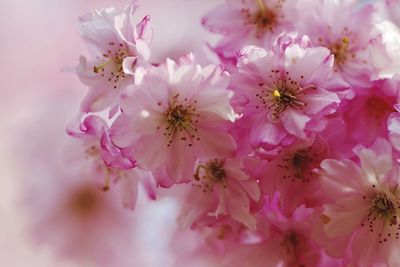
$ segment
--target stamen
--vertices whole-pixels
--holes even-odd
[[[94,66],[94,70],[92,70],[96,73],[99,73],[100,71],[104,71],[105,66],[107,66],[110,62],[114,61],[111,59],[107,61],[100,65],[96,66]]]
[[[179,132],[180,134],[180,140],[183,141],[188,142],[188,146],[192,147],[195,140],[200,141],[200,139],[197,134],[198,129],[197,129],[196,125],[200,116],[200,114],[196,112],[196,108],[195,105],[197,101],[193,99],[192,103],[185,103],[185,105],[179,104],[178,103],[179,94],[174,95],[176,96],[171,97],[169,107],[164,114],[164,118],[163,122],[165,130],[163,134],[169,139],[167,146],[170,147],[173,141],[176,137]],[[157,130],[161,129],[162,125],[157,126]]]
[[[330,46],[330,49],[335,59],[335,63],[339,65],[344,64],[346,61],[347,60],[349,51],[348,52],[350,42],[349,37],[345,36],[344,36],[341,40],[334,44]]]
[[[266,13],[266,7],[263,0],[256,0],[257,4],[258,5],[262,15],[265,15]]]
[[[266,7],[264,0],[255,0],[258,8],[254,11],[249,8],[244,8],[240,11],[244,17],[245,25],[250,25],[255,26],[255,33],[257,38],[261,38],[265,33],[266,31],[273,32],[275,29],[278,22],[279,18],[283,18],[285,16],[282,14],[278,11],[282,8],[281,1],[279,1],[272,7]]]
[[[267,85],[261,82],[258,84],[261,88],[265,89],[255,95],[260,99],[263,106],[265,106],[268,110],[272,110],[272,115],[277,119],[279,118],[280,114],[286,110],[289,107],[297,109],[301,109],[307,105],[300,98],[304,91],[310,89],[316,89],[315,85],[307,85],[303,87],[300,86],[299,83],[293,80],[289,76],[287,72],[285,77],[281,77],[279,70],[272,70],[271,73],[270,78],[274,79],[274,74],[276,77],[276,81],[273,81],[271,85]],[[260,106],[256,106],[257,110]]]
[[[118,89],[118,83],[126,77],[125,73],[124,73],[122,64],[124,59],[125,58],[130,55],[127,49],[124,45],[120,43],[118,47],[116,47],[114,42],[109,42],[110,49],[102,54],[105,61],[99,65],[93,67],[93,72],[102,76],[100,77],[104,77],[110,82],[113,89]],[[137,64],[133,61],[133,65]],[[106,69],[107,65],[110,67]],[[101,59],[98,56],[97,59]]]
[[[317,160],[317,154],[312,151],[310,147],[303,149],[299,150],[288,156],[283,158],[282,161],[277,164],[278,167],[285,170],[285,175],[281,178],[285,179],[289,179],[293,181],[309,182],[311,177],[314,175],[313,168],[320,163]]]
[[[281,97],[281,95],[279,91],[278,90],[274,90],[273,93],[274,97],[279,98]]]
[[[224,189],[227,186],[225,178],[226,178],[226,172],[223,167],[223,161],[216,159],[210,161],[205,164],[199,164],[196,169],[194,176],[195,181],[197,182],[192,185],[203,190],[204,193],[208,192],[212,192],[215,184],[220,184]]]
[[[400,225],[398,218],[398,212],[397,208],[389,197],[383,192],[375,193],[371,197],[363,196],[363,199],[367,200],[370,204],[370,208],[368,209],[368,213],[362,221],[360,226],[368,226],[370,232],[372,233],[377,232],[379,237],[379,244],[381,244],[388,241],[389,238],[394,238],[398,239],[399,235]],[[372,188],[374,189],[377,187],[373,184]]]

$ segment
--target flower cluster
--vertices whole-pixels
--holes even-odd
[[[141,19],[134,16],[139,4],[135,0],[120,10],[110,8],[97,10],[79,19],[79,30],[90,51],[90,58],[82,56],[75,72],[89,91],[82,103],[78,118],[67,129],[68,134],[80,140],[77,150],[87,171],[97,177],[100,191],[119,190],[127,207],[134,208],[138,185],[142,185],[152,200],[161,188],[176,195],[182,204],[177,223],[204,236],[204,252],[220,259],[220,266],[398,266],[397,251],[400,246],[400,105],[400,5],[398,1],[383,0],[370,4],[362,4],[355,0],[228,0],[203,16],[201,23],[208,30],[221,36],[209,52],[219,58],[220,64],[200,65],[196,54],[189,54],[180,58],[151,61],[152,32],[149,15]]]

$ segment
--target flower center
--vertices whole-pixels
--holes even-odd
[[[294,81],[288,76],[284,77],[286,78],[277,77],[276,81],[273,81],[271,85],[267,85],[262,82],[258,85],[262,88],[261,92],[256,94],[256,96],[261,102],[261,104],[267,108],[267,110],[271,111],[274,118],[278,119],[281,113],[285,111],[288,107],[297,109],[301,109],[308,105],[302,101],[301,97],[304,93],[304,90],[311,88],[315,89],[315,85],[310,85],[305,87],[301,87],[298,82]],[[278,75],[279,70],[272,70],[274,75]],[[258,104],[255,108],[259,109]],[[272,78],[272,75],[269,76]]]
[[[389,200],[387,196],[384,194],[381,193],[376,195],[372,202],[372,212],[373,212],[380,216],[386,217],[389,215],[393,214],[394,210],[394,206],[391,200]]]
[[[226,173],[224,169],[223,170],[223,165],[222,161],[214,160],[209,165],[209,169],[213,179],[217,181],[221,181],[226,177]]]
[[[374,193],[371,197],[363,196],[364,199],[367,200],[370,206],[368,210],[367,216],[361,221],[361,226],[365,226],[367,224],[371,233],[378,232],[379,239],[379,243],[387,242],[389,238],[394,238],[399,239],[400,224],[398,220],[398,210],[399,206],[395,206],[395,203],[384,193]],[[375,191],[375,185],[372,185],[372,186]]]
[[[113,89],[117,89],[119,82],[126,77],[125,73],[124,73],[122,64],[124,59],[129,55],[127,48],[121,43],[118,45],[113,42],[109,42],[110,49],[105,52],[102,56],[105,61],[101,64],[93,67],[93,72],[107,78],[109,82],[113,84]]]
[[[226,172],[223,166],[224,164],[222,160],[215,159],[208,162],[204,165],[203,164],[199,164],[194,175],[194,179],[198,182],[194,186],[201,188],[205,192],[212,192],[215,184],[221,184],[225,189],[226,185]]]
[[[290,174],[283,175],[282,179],[290,179],[294,181],[298,180],[304,182],[310,182],[310,176],[314,174],[312,171],[313,165],[317,162],[315,159],[317,155],[313,152],[312,152],[310,148],[306,148],[297,151],[289,156],[284,158],[280,164],[278,164],[278,167],[285,170],[288,170]]]
[[[334,56],[335,62],[336,65],[339,66],[345,64],[348,58],[349,50],[348,52],[349,46],[349,38],[346,36],[345,35],[342,39],[333,44],[329,46],[329,48]]]
[[[189,121],[190,123],[190,116],[187,110],[181,105],[174,107],[168,111],[167,118],[167,122],[173,127],[180,128],[178,129],[183,129],[188,126],[186,126]]]
[[[292,165],[295,170],[295,177],[299,179],[304,179],[304,174],[307,169],[309,169],[310,165],[311,162],[312,164],[313,159],[306,150],[300,150],[294,154],[291,160]]]
[[[164,113],[163,125],[165,125],[164,130],[164,134],[169,140],[166,146],[170,147],[175,137],[179,135],[181,141],[187,141],[189,147],[193,146],[194,140],[201,141],[197,134],[198,129],[195,125],[198,123],[198,119],[200,116],[200,114],[196,112],[196,108],[193,104],[187,103],[184,105],[178,103],[179,94],[172,97],[168,108]],[[194,99],[193,103],[195,104],[198,102]],[[185,102],[189,101],[185,97]],[[158,126],[157,130],[162,127]],[[158,105],[162,105],[162,103],[158,103]]]
[[[265,31],[273,32],[277,24],[278,20],[278,15],[276,11],[277,9],[281,8],[281,3],[276,4],[275,9],[268,8],[265,4],[263,0],[256,0],[257,10],[256,12],[252,12],[247,8],[243,8],[241,11],[245,19],[245,25],[254,25],[256,28],[256,37],[259,38],[265,33]]]

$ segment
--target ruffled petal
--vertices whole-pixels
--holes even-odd
[[[303,139],[306,137],[304,130],[307,123],[311,120],[309,117],[302,113],[296,110],[290,108],[286,110],[282,116],[282,122],[286,130],[291,134]]]

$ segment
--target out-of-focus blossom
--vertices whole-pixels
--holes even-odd
[[[398,26],[399,28],[400,26],[400,1],[396,0],[385,0],[381,1],[375,1],[373,4],[377,6],[379,11],[379,15],[383,18],[392,22]]]
[[[144,78],[142,83],[125,94],[122,100],[122,113],[113,124],[111,130],[112,141],[118,146],[124,148],[132,148],[135,157],[140,167],[150,170],[157,170],[156,178],[161,186],[170,186],[172,181],[176,183],[192,180],[195,160],[213,157],[222,158],[232,155],[236,145],[234,140],[226,131],[226,127],[236,118],[229,101],[233,93],[227,89],[229,78],[228,74],[219,66],[213,65],[202,67],[189,60],[177,64],[173,61],[168,59],[166,63],[150,71]]]
[[[365,86],[375,74],[376,70],[371,63],[371,53],[373,47],[379,42],[378,33],[373,23],[373,19],[374,9],[372,5],[365,4],[362,8],[358,8],[358,3],[354,0],[306,0],[301,2],[303,6],[308,6],[304,11],[303,17],[298,26],[298,30],[303,34],[309,35],[314,45],[328,47],[335,58],[334,70],[353,86]]]
[[[277,37],[282,33],[294,30],[294,23],[298,17],[296,6],[296,1],[292,0],[226,0],[224,4],[215,8],[203,17],[202,22],[205,28],[212,32],[223,34],[223,37],[217,45],[215,49],[220,58],[235,61],[237,54],[244,45],[253,45],[270,47]]]
[[[372,63],[379,71],[375,79],[391,78],[400,74],[400,2],[396,0],[385,0],[383,1],[375,1],[373,5],[377,5],[378,11],[375,17],[375,22],[376,28],[381,36],[379,45],[374,46],[372,53]]]
[[[261,233],[261,240],[257,242],[248,244],[237,244],[235,248],[231,250],[224,260],[222,266],[231,267],[269,267],[282,266],[286,267],[299,266],[319,266],[322,252],[318,244],[310,238],[316,218],[312,209],[306,209],[300,206],[290,217],[286,217],[280,214],[275,202],[272,210],[268,207],[269,203],[265,208],[264,215],[259,220],[264,229]]]
[[[270,195],[276,191],[280,192],[281,200],[282,212],[289,215],[299,206],[303,204],[309,207],[316,207],[322,204],[324,199],[321,193],[320,183],[318,175],[315,171],[319,166],[321,161],[325,159],[328,154],[329,148],[327,142],[320,137],[309,140],[301,141],[286,148],[281,151],[277,158],[266,164],[261,181],[261,188],[265,194]]]
[[[134,208],[136,202],[138,186],[140,182],[144,185],[149,196],[154,199],[155,197],[155,187],[151,173],[137,167],[136,162],[128,158],[124,154],[131,151],[124,151],[112,144],[109,135],[108,126],[104,120],[99,117],[94,115],[90,115],[79,125],[79,129],[68,128],[67,132],[72,136],[83,140],[79,147],[70,146],[77,151],[73,151],[74,160],[70,163],[74,165],[78,163],[79,159],[84,163],[86,169],[92,171],[97,180],[96,182],[101,183],[103,191],[108,191],[112,183],[119,182],[119,187],[123,201],[124,207]]]
[[[368,88],[356,89],[355,92],[356,97],[342,105],[340,111],[341,117],[345,120],[348,136],[347,142],[355,144],[371,145],[378,137],[388,138],[387,121],[390,114],[395,111],[393,107],[400,100],[399,89],[400,82],[396,82],[387,80],[379,80],[381,81],[371,82]]]
[[[135,26],[134,21],[134,13],[138,6],[138,2],[135,0],[126,6],[119,12],[113,8],[100,9],[82,16],[79,21],[79,30],[82,37],[86,42],[91,54],[91,59],[81,56],[79,65],[76,70],[79,77],[82,82],[89,87],[89,92],[83,101],[82,106],[82,112],[93,112],[102,110],[111,107],[110,116],[114,115],[118,110],[118,105],[119,97],[125,88],[136,80],[140,80],[141,74],[138,74],[137,70],[148,65],[147,61],[150,55],[150,51],[149,47],[151,40],[152,32],[149,26],[149,22],[150,18],[147,16]]]
[[[287,146],[293,143],[297,138],[304,139],[308,137],[310,133],[322,131],[326,125],[325,116],[334,113],[341,100],[336,91],[347,89],[347,85],[332,77],[333,58],[328,49],[321,47],[311,48],[308,37],[304,37],[289,45],[276,46],[275,51],[249,46],[244,48],[238,64],[238,73],[234,74],[231,85],[237,93],[245,96],[249,101],[238,107],[242,112],[244,123],[250,127],[249,135],[251,144],[255,147],[261,146],[268,151],[276,146]]]
[[[35,239],[41,244],[48,244],[58,257],[72,259],[83,264],[94,264],[94,266],[129,266],[129,256],[119,246],[134,248],[134,238],[133,233],[134,221],[130,211],[124,209],[120,202],[120,197],[117,191],[104,192],[98,188],[92,176],[97,175],[80,164],[80,168],[69,168],[65,166],[52,167],[46,170],[46,175],[41,176],[41,181],[37,181],[26,189],[27,207],[32,214],[30,220]]]
[[[375,266],[374,264],[384,263],[399,244],[400,225],[399,221],[400,211],[400,206],[398,186],[398,163],[392,160],[392,150],[389,142],[383,139],[379,139],[369,148],[359,146],[354,149],[359,159],[360,165],[350,160],[326,160],[322,162],[321,167],[322,184],[325,194],[332,200],[326,205],[321,218],[325,235],[321,239],[328,253],[336,257],[344,257],[356,266]]]
[[[223,160],[215,159],[204,162],[199,162],[194,175],[194,180],[192,183],[193,189],[189,191],[186,198],[187,200],[180,218],[180,222],[183,227],[191,226],[193,227],[205,225],[214,225],[219,220],[227,216],[245,225],[250,229],[254,230],[256,227],[256,219],[251,215],[250,206],[250,201],[259,201],[260,197],[260,191],[256,180],[244,172],[244,166],[241,159],[237,158]]]

